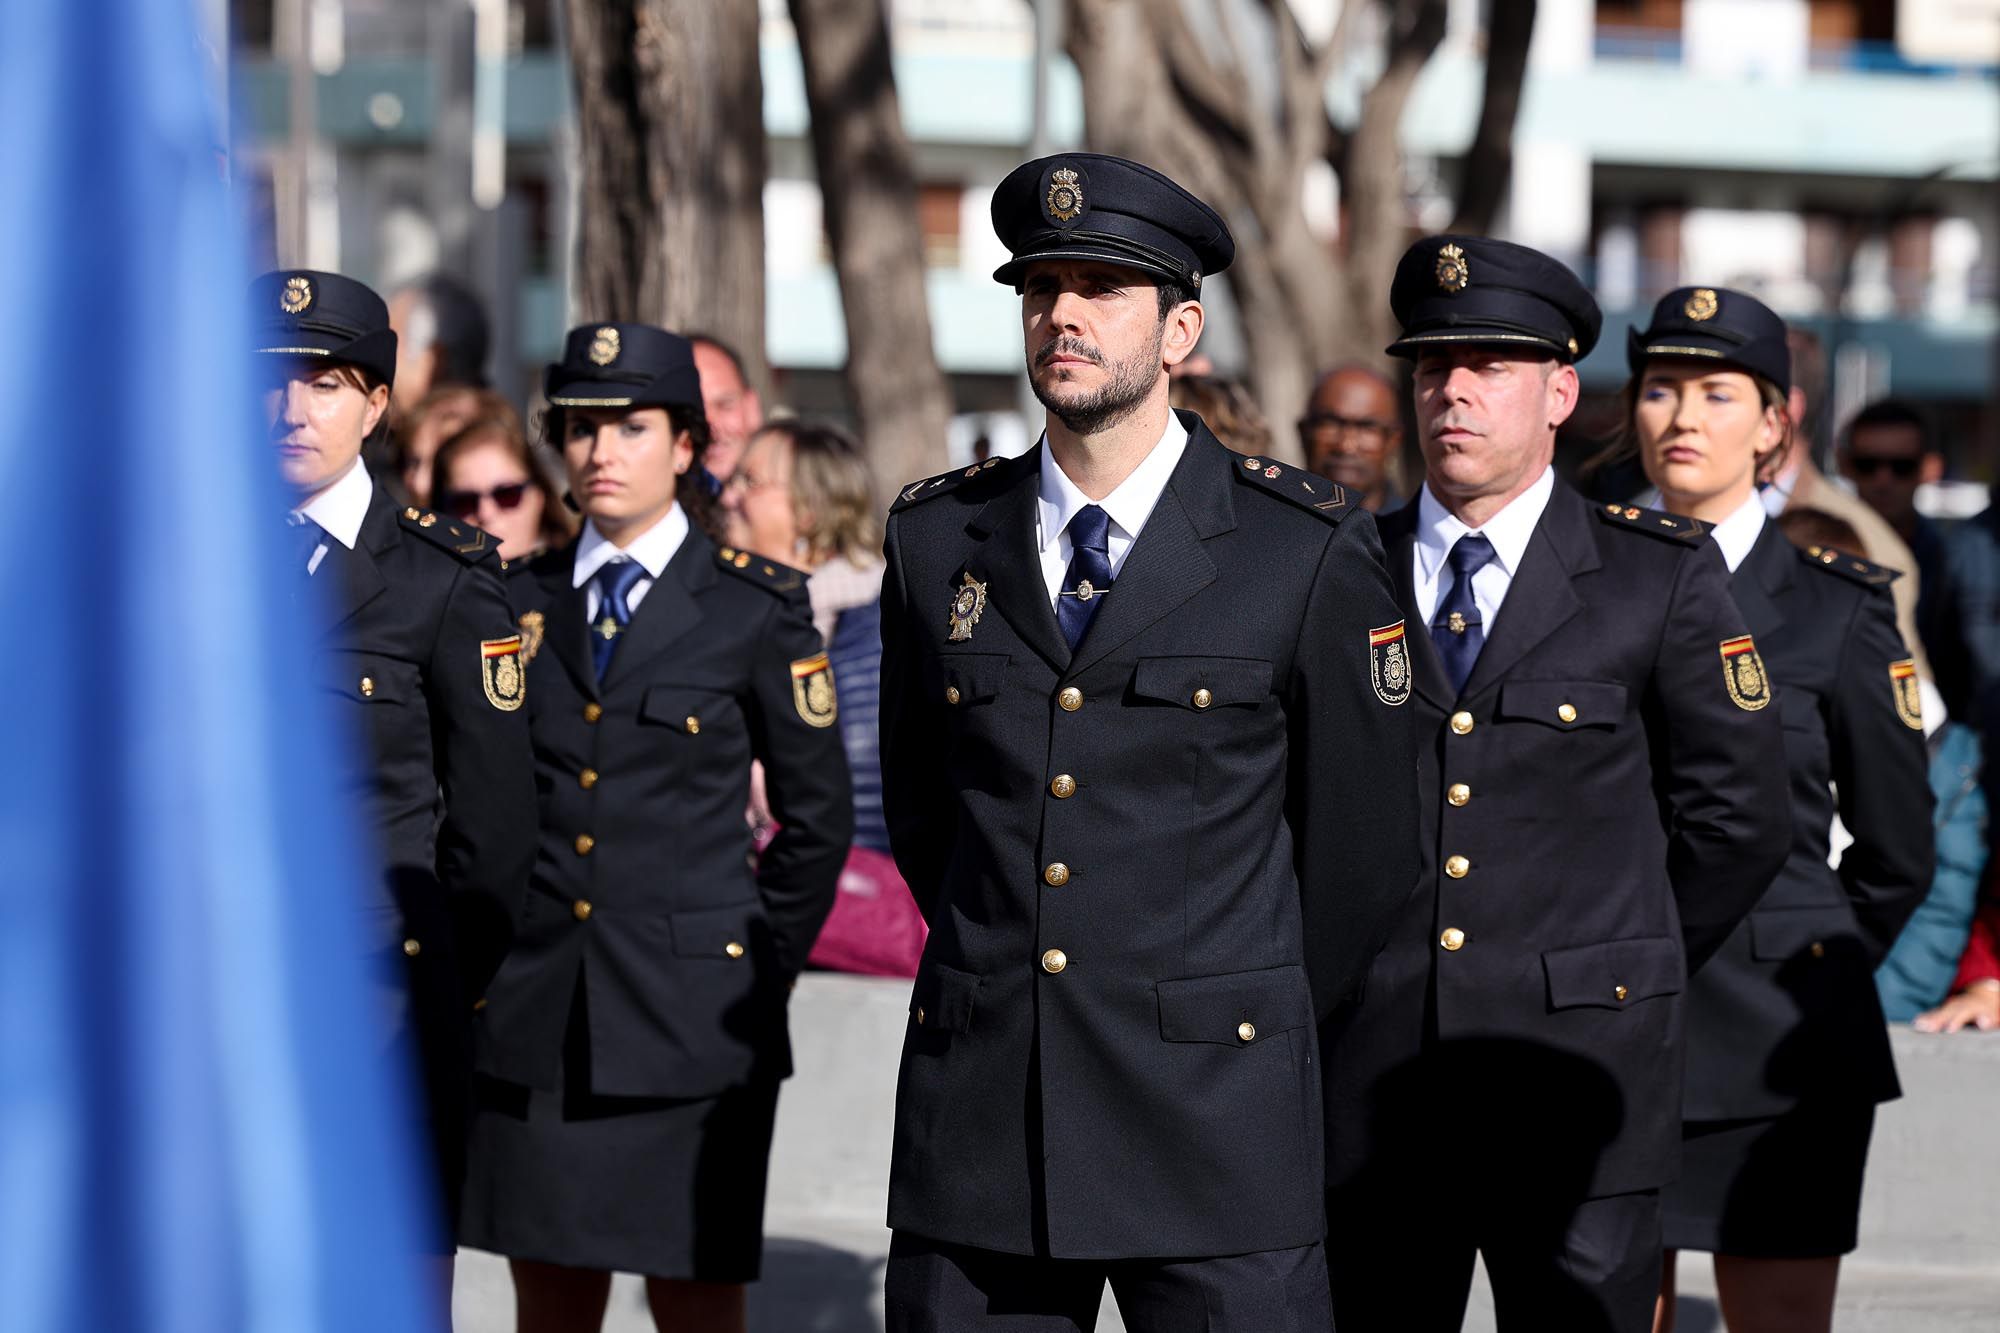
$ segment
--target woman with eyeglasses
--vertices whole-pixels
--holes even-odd
[[[470,423],[444,442],[433,459],[431,490],[439,510],[477,525],[499,541],[501,558],[511,562],[566,543],[575,532],[573,521],[513,418],[487,416]]]
[[[663,1332],[743,1333],[746,1284],[759,1276],[766,1173],[779,1083],[791,1073],[787,999],[831,905],[854,820],[831,671],[797,569],[713,542],[702,528],[709,495],[690,472],[709,436],[693,354],[686,340],[648,325],[605,323],[571,331],[562,361],[547,370],[545,437],[559,448],[585,525],[575,540],[512,567],[510,587],[524,640],[531,644],[529,724],[540,803],[540,847],[521,928],[480,1014],[476,1060],[481,1074],[462,1227],[465,1243],[510,1258],[520,1333],[575,1333],[601,1326],[612,1272],[642,1274],[654,1320]],[[762,762],[778,833],[753,864],[746,810],[753,762]]]
[[[1855,1248],[1861,1188],[1876,1105],[1900,1094],[1873,973],[1930,885],[1933,856],[1930,791],[1915,668],[1895,626],[1888,572],[1828,546],[1796,547],[1765,513],[1757,483],[1787,452],[1793,427],[1787,406],[1791,362],[1782,320],[1755,298],[1729,290],[1685,287],[1660,299],[1647,329],[1630,335],[1627,434],[1663,507],[1704,522],[1731,572],[1731,591],[1752,634],[1718,644],[1715,666],[1740,708],[1779,710],[1791,783],[1793,843],[1783,867],[1750,914],[1688,984],[1682,1176],[1663,1191],[1665,1260],[1656,1328],[1672,1329],[1676,1251],[1711,1252],[1723,1319],[1731,1333],[1812,1333],[1830,1328],[1841,1256]],[[1827,861],[1835,811],[1853,839],[1834,870]]]

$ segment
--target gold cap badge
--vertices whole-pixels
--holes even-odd
[[[1073,169],[1063,167],[1053,171],[1046,201],[1047,212],[1056,220],[1067,222],[1077,217],[1084,208],[1084,199],[1079,176]]]
[[[621,341],[619,331],[615,328],[607,326],[599,328],[594,336],[588,354],[591,361],[600,366],[606,366],[615,362],[621,352]]]
[[[1438,253],[1435,268],[1435,274],[1439,288],[1449,294],[1455,294],[1464,290],[1469,284],[1470,277],[1468,261],[1462,248],[1455,244],[1446,244]]]
[[[280,307],[285,314],[295,315],[302,313],[312,304],[314,293],[310,279],[302,275],[294,275],[285,282],[280,294]]]
[[[1714,317],[1719,310],[1718,294],[1712,289],[1701,288],[1693,291],[1684,306],[1684,314],[1691,321],[1702,322]]]

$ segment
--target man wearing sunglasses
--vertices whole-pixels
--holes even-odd
[[[1401,504],[1398,463],[1402,447],[1402,428],[1396,388],[1385,376],[1366,366],[1351,364],[1330,369],[1316,384],[1298,427],[1309,471],[1331,479],[1357,495],[1363,508],[1377,513]]]
[[[1837,460],[1842,474],[1852,482],[1860,498],[1895,530],[1914,556],[1919,581],[1915,624],[1951,715],[1964,718],[1967,701],[1959,667],[1963,657],[1956,626],[1947,624],[1951,602],[1943,536],[1937,525],[1918,511],[1915,500],[1919,486],[1942,479],[1945,461],[1927,416],[1916,406],[1904,400],[1881,399],[1863,408],[1847,426]]]

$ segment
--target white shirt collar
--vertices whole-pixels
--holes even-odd
[[[1047,551],[1056,544],[1072,518],[1082,508],[1095,502],[1128,540],[1136,539],[1160,498],[1185,449],[1189,433],[1170,409],[1161,439],[1131,473],[1103,499],[1092,502],[1059,468],[1043,435],[1039,487],[1040,550]]]
[[[1753,488],[1752,492],[1738,508],[1711,528],[1710,536],[1720,549],[1729,570],[1733,573],[1747,557],[1758,538],[1767,519],[1763,497]]]
[[[1510,580],[1518,571],[1535,528],[1553,492],[1555,474],[1552,464],[1524,491],[1478,529],[1492,544],[1498,564]],[[1419,493],[1415,551],[1420,578],[1427,581],[1434,577],[1457,540],[1471,530],[1445,509],[1425,483]]]
[[[575,557],[572,587],[584,587],[601,567],[622,555],[638,562],[652,580],[657,581],[689,533],[689,519],[676,501],[661,519],[621,550],[599,531],[592,520],[586,520]]]
[[[291,512],[310,519],[334,539],[350,550],[354,549],[372,499],[373,485],[366,468],[358,456],[345,474],[302,506]]]

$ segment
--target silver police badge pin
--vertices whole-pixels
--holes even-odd
[[[953,597],[950,610],[948,641],[959,642],[970,640],[973,628],[982,615],[987,599],[987,585],[975,579],[969,571],[963,574],[963,584]]]

